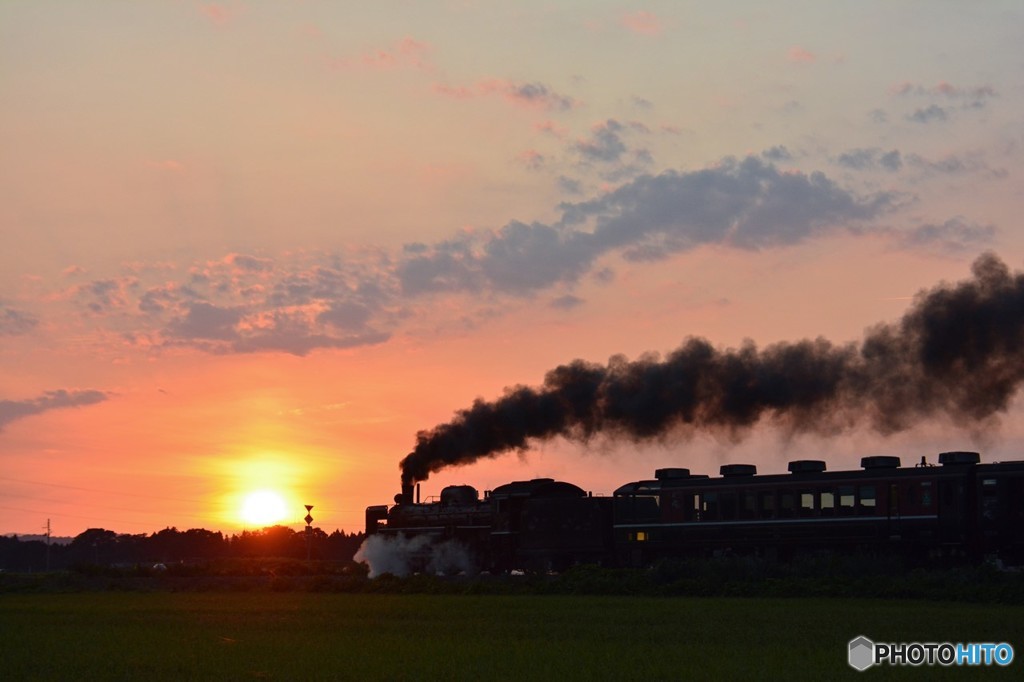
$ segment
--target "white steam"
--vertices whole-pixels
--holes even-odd
[[[422,535],[407,537],[403,534],[392,536],[375,534],[366,538],[354,556],[355,561],[365,563],[369,566],[369,577],[373,578],[388,573],[400,577],[407,576],[415,572],[422,572],[440,575],[454,575],[460,573],[473,573],[477,568],[467,548],[454,540],[436,542],[432,536]]]

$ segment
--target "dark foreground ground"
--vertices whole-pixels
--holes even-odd
[[[843,598],[729,598],[543,595],[338,594],[301,592],[113,592],[0,594],[0,664],[4,680],[321,680],[746,679],[927,679],[1019,678],[1022,662],[1016,661],[1007,668],[874,668],[859,674],[847,664],[847,644],[859,634],[877,641],[1008,641],[1024,657],[1024,606]]]
[[[46,573],[0,573],[0,680],[219,680],[274,679],[283,680],[764,679],[1021,678],[1024,662],[1024,573],[981,566],[910,568],[867,558],[818,557],[783,565],[738,559],[667,562],[642,571],[578,567],[559,575],[425,576],[366,578],[364,567],[343,563],[264,559],[117,567],[83,566],[73,571]],[[859,674],[847,664],[848,642],[861,634],[876,642],[1007,642],[1020,658],[1007,667],[872,668]]]

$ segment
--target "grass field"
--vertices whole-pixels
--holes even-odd
[[[370,595],[290,593],[106,593],[0,595],[0,676],[6,680],[102,680],[263,679],[297,680],[632,679],[852,679],[935,678],[1017,677],[1024,662],[1017,659],[1009,668],[875,668],[859,674],[846,665],[847,642],[860,633],[876,641],[1007,641],[1024,657],[1024,607],[931,602],[834,599],[647,598],[643,597]]]

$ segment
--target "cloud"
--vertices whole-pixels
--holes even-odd
[[[895,196],[885,193],[860,198],[821,174],[785,173],[753,156],[740,161],[726,158],[718,167],[685,173],[671,172],[642,176],[593,200],[562,204],[563,218],[556,224],[510,222],[493,234],[467,234],[412,253],[396,267],[403,293],[411,296],[440,291],[477,291],[484,289],[524,296],[557,283],[573,283],[590,270],[597,258],[615,251],[632,260],[649,260],[708,244],[721,244],[747,250],[791,245],[875,217],[893,206]]]
[[[776,145],[762,152],[761,155],[765,160],[776,162],[785,161],[789,161],[793,159],[793,157],[789,150],[784,145]]]
[[[336,68],[347,69],[362,69],[384,71],[403,69],[412,69],[430,71],[433,67],[429,59],[432,48],[429,44],[407,36],[394,44],[386,47],[372,49],[353,57],[331,60],[331,65]]]
[[[903,165],[902,155],[898,150],[894,149],[887,152],[878,148],[855,148],[842,153],[837,157],[836,162],[840,165],[853,170],[866,171],[881,169],[892,172],[900,170]]]
[[[970,110],[984,108],[989,100],[999,95],[992,86],[986,85],[966,87],[957,86],[945,81],[941,81],[934,86],[929,87],[908,82],[904,82],[893,85],[889,90],[890,94],[899,97],[913,97],[932,101],[926,106],[919,107],[906,116],[907,120],[923,124],[947,121],[956,110]],[[944,105],[937,104],[936,100],[944,102]]]
[[[585,198],[564,201],[549,221],[510,221],[494,229],[465,230],[432,242],[410,242],[400,249],[351,249],[343,252],[293,251],[267,258],[241,252],[173,268],[136,268],[132,277],[100,279],[75,286],[73,302],[85,303],[86,315],[117,310],[117,317],[95,323],[110,325],[140,349],[189,348],[212,353],[284,352],[302,356],[320,348],[348,348],[385,342],[420,316],[437,316],[439,310],[465,310],[464,319],[500,313],[502,298],[544,297],[547,305],[565,311],[582,303],[567,290],[584,279],[606,283],[615,277],[609,258],[647,262],[708,245],[744,250],[781,248],[836,234],[878,232],[903,240],[902,246],[935,249],[937,244],[979,242],[989,233],[966,223],[918,228],[906,233],[866,228],[864,224],[898,207],[901,196],[885,192],[861,195],[824,174],[782,169],[763,157],[783,158],[789,153],[778,146],[759,156],[725,159],[708,168],[640,175],[587,196],[581,181],[563,175],[558,180],[563,190]],[[598,167],[616,169],[636,160],[637,151],[629,148],[627,134],[647,134],[642,126],[610,119],[595,127],[584,151]],[[0,318],[6,332],[29,330],[33,317],[19,310]],[[848,152],[865,163],[882,164],[887,151],[868,149]],[[451,308],[449,294],[464,297]]]
[[[549,307],[559,310],[567,311],[579,307],[585,303],[584,299],[571,294],[565,294],[550,301]]]
[[[661,34],[663,30],[663,23],[659,17],[652,13],[647,11],[638,11],[625,14],[619,19],[619,24],[635,34],[647,36],[656,36]]]
[[[517,160],[524,165],[531,171],[536,171],[542,169],[545,165],[547,160],[545,156],[536,150],[528,149],[517,155]]]
[[[229,3],[203,3],[199,5],[198,10],[201,15],[212,24],[218,27],[224,27],[228,25],[245,12],[245,6],[238,2],[233,1]]]
[[[303,357],[313,350],[321,348],[333,348],[337,349],[379,344],[391,338],[389,334],[364,327],[370,311],[366,311],[366,318],[358,325],[347,325],[358,327],[357,331],[340,335],[334,335],[317,332],[309,317],[301,311],[275,311],[263,317],[252,331],[235,339],[229,348],[233,352],[245,353],[256,352],[284,352]],[[328,322],[335,326],[343,326],[343,318],[350,317],[349,322],[359,314],[354,311],[343,312],[336,309],[333,313],[328,313]]]
[[[790,62],[797,63],[814,63],[817,59],[815,54],[799,46],[793,46],[788,50],[787,57]]]
[[[238,307],[226,308],[216,306],[206,302],[201,301],[187,304],[185,314],[175,320],[168,326],[167,331],[171,336],[187,339],[195,339],[221,341],[232,341],[240,338],[236,327],[241,320],[243,315],[242,309]]]
[[[621,133],[624,129],[624,125],[613,119],[608,120],[595,126],[589,139],[581,139],[572,146],[585,160],[604,163],[617,163],[627,151],[627,147],[622,138]]]
[[[558,93],[550,87],[540,82],[523,83],[502,79],[485,79],[471,87],[459,86],[450,86],[438,83],[433,86],[436,93],[459,99],[465,99],[490,95],[500,95],[507,101],[516,105],[552,111],[567,111],[580,105],[573,97]]]
[[[0,430],[13,421],[52,410],[90,405],[104,401],[110,397],[109,393],[93,390],[84,390],[70,391],[61,389],[54,391],[47,391],[40,397],[20,401],[0,400]]]
[[[578,139],[570,145],[570,149],[586,164],[603,166],[601,177],[608,181],[619,182],[639,174],[647,167],[653,164],[653,157],[647,148],[631,148],[626,140],[626,135],[632,133],[649,134],[650,130],[644,124],[637,122],[621,122],[612,118],[592,126],[590,137]]]
[[[982,154],[978,153],[969,153],[964,155],[951,154],[939,159],[929,159],[917,154],[907,154],[906,159],[907,165],[932,173],[936,173],[953,175],[967,173],[980,173],[991,178],[1005,178],[1008,174],[1005,169],[992,168],[986,163]]]
[[[938,224],[925,224],[901,234],[899,243],[903,248],[936,250],[945,253],[959,254],[967,252],[975,252],[991,244],[996,233],[996,228],[991,225],[980,225],[969,223],[959,216]]]
[[[934,86],[928,87],[904,81],[889,88],[891,93],[898,96],[915,95],[921,95],[940,96],[953,99],[983,100],[995,97],[999,94],[992,86],[987,85],[967,87],[956,86],[945,81],[941,81]]]
[[[942,122],[947,120],[949,116],[948,110],[935,104],[932,104],[924,108],[919,108],[907,116],[907,120],[919,123],[925,124],[937,121]]]
[[[89,311],[97,315],[104,314],[126,307],[132,295],[131,291],[139,287],[139,280],[135,277],[120,277],[94,280],[90,282],[72,287],[71,291],[75,298],[86,306]]]
[[[38,318],[30,313],[11,307],[0,307],[0,337],[5,336],[17,336],[27,334],[37,327],[39,322]]]

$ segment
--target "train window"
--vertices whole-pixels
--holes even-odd
[[[799,494],[800,506],[800,512],[801,516],[808,516],[813,515],[815,508],[815,494],[811,492],[802,492]]]
[[[829,514],[834,513],[835,503],[835,493],[830,490],[820,492],[820,507],[823,514]]]
[[[741,518],[750,519],[755,517],[757,509],[757,502],[755,493],[752,491],[744,491],[742,494]]]
[[[839,497],[839,512],[843,514],[851,514],[853,511],[855,503],[855,490],[853,486],[840,486],[838,491]]]
[[[876,490],[874,485],[862,485],[860,488],[860,496],[859,513],[867,515],[875,514],[876,506]]]
[[[726,492],[721,494],[721,518],[724,520],[734,520],[736,516],[737,497],[735,492]]]
[[[717,520],[719,516],[719,498],[717,493],[710,492],[702,494],[701,516],[702,520]]]
[[[793,516],[795,512],[796,502],[794,493],[790,491],[784,491],[779,493],[779,510],[780,516],[787,517]]]
[[[921,482],[921,494],[920,503],[923,508],[930,508],[933,502],[932,489],[932,481]]]
[[[659,497],[650,495],[625,495],[615,498],[615,515],[624,522],[655,521],[660,520]]]
[[[701,508],[701,502],[700,495],[689,495],[692,503],[692,520],[700,521],[702,517]]]
[[[997,483],[995,479],[983,479],[982,484],[981,514],[983,519],[987,521],[991,521],[995,519],[997,515],[998,498],[996,485]]]
[[[760,492],[760,518],[772,518],[775,513],[775,496],[773,491]]]

